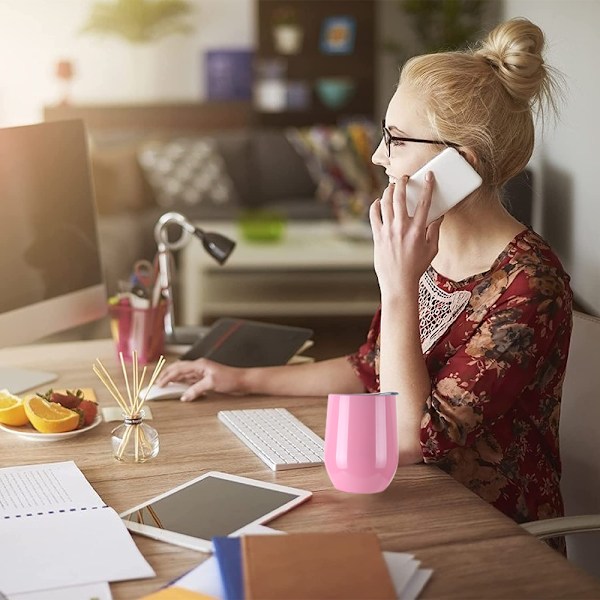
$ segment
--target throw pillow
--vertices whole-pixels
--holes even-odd
[[[153,192],[149,188],[137,159],[139,141],[128,141],[120,143],[101,144],[93,142],[90,149],[91,165],[94,181],[96,201],[99,214],[104,215],[118,214],[124,211],[137,211],[153,205]]]
[[[216,142],[210,138],[181,138],[168,141],[146,143],[140,150],[138,158],[147,179],[155,194],[157,204],[163,208],[171,210],[181,210],[190,216],[194,216],[195,209],[206,209],[212,206],[217,207],[229,204],[238,204],[237,195],[232,181],[227,172],[223,158],[216,149]]]
[[[372,164],[371,157],[373,150],[376,146],[378,133],[372,123],[360,122],[351,122],[344,126],[317,126],[302,128],[291,128],[285,131],[289,140],[304,158],[310,173],[318,184],[317,195],[321,200],[332,202],[339,219],[354,218],[367,219],[369,206],[386,186],[384,170]]]

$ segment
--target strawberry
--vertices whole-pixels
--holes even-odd
[[[80,402],[82,401],[82,397],[69,391],[65,394],[57,392],[52,392],[50,396],[50,401],[61,404],[65,408],[73,409],[79,406]]]
[[[36,395],[47,401],[57,403],[66,408],[73,409],[77,407],[83,398],[83,392],[79,389],[74,391],[66,390],[65,393],[60,392],[56,392],[52,389],[50,389],[44,394],[39,393]]]
[[[94,420],[96,416],[98,411],[98,407],[97,403],[86,399],[82,399],[75,410],[80,413],[81,417],[80,422],[78,428],[84,427],[90,425]]]

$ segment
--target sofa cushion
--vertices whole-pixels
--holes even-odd
[[[139,161],[155,194],[156,203],[165,210],[180,210],[192,218],[204,215],[212,209],[230,205],[238,206],[239,202],[233,182],[227,171],[224,159],[218,151],[216,142],[207,136],[195,138],[180,138],[169,141],[148,142],[141,147],[138,155]]]
[[[316,196],[321,200],[330,203],[339,219],[358,219],[367,220],[369,206],[387,185],[384,169],[373,164],[371,159],[373,151],[378,142],[379,131],[372,123],[362,122],[351,122],[343,126],[317,126],[301,128],[290,128],[285,132],[290,142],[304,158],[308,166],[308,170],[317,184]]]
[[[154,205],[153,193],[145,178],[137,159],[137,155],[139,144],[139,140],[105,144],[91,143],[90,157],[97,207],[99,215],[111,215],[118,214],[124,211],[138,210]]]
[[[227,171],[233,183],[238,198],[241,205],[252,205],[252,199],[257,193],[257,174],[253,168],[251,156],[251,131],[245,130],[224,131],[212,136],[218,151],[224,160]]]
[[[283,131],[269,130],[257,130],[252,139],[252,160],[253,170],[257,174],[256,183],[256,202],[261,205],[268,205],[274,203],[284,206],[287,200],[296,201],[301,198],[305,198],[309,202],[315,202],[316,184],[308,170],[307,165],[304,159],[291,144]]]
[[[128,279],[135,261],[145,256],[143,239],[144,231],[139,225],[139,214],[132,212],[121,212],[120,214],[106,215],[98,221],[101,257],[107,289],[110,295],[118,291],[118,281]]]

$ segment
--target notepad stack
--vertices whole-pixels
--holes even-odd
[[[282,535],[257,535],[238,538],[214,538],[213,543],[221,574],[226,600],[274,600],[347,599],[393,600],[397,597],[376,534],[344,532],[340,533],[305,533]]]

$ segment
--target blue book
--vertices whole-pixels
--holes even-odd
[[[214,548],[215,554],[218,564],[226,600],[244,600],[243,570],[240,538],[234,537],[213,537],[212,541]]]

